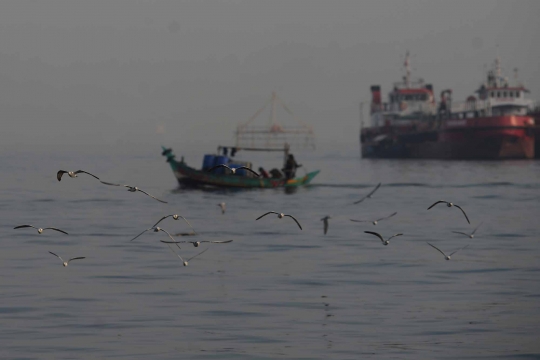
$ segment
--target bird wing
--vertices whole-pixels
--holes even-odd
[[[208,250],[210,249],[208,248],[199,253],[188,259],[187,262],[191,261],[191,260],[207,251]]]
[[[149,229],[147,229],[145,230],[129,241],[132,241],[139,237],[140,236],[147,231],[151,230]]]
[[[169,217],[174,216],[174,214],[170,214],[172,215],[168,215],[163,217],[152,226],[152,228],[155,228],[160,222]]]
[[[398,212],[394,212],[394,213],[386,217],[381,218],[376,220],[376,221],[380,221],[384,219],[387,219],[396,215],[397,213]]]
[[[126,186],[124,185],[118,184],[106,182],[104,181],[99,181],[102,183],[106,185],[115,186]]]
[[[223,241],[208,241],[211,243],[229,243],[233,241],[234,240],[227,240]]]
[[[68,172],[63,170],[59,170],[57,173],[57,180],[60,181],[61,181],[61,179],[64,173],[68,173]]]
[[[370,231],[363,231],[366,233],[371,234],[377,236],[384,244],[384,240],[383,238],[379,233]]]
[[[68,260],[68,263],[73,260],[84,259],[86,258],[84,257],[74,257],[76,258],[72,258]]]
[[[52,227],[46,227],[48,228],[44,228],[44,230],[47,229],[49,229],[57,231],[68,235],[68,233],[60,229]]]
[[[163,202],[161,203],[166,203],[168,202],[159,199],[144,191],[140,189],[137,190],[145,194],[146,194],[146,195],[151,197],[158,201]]]
[[[453,205],[456,207],[460,209],[464,215],[469,224],[470,224],[469,218],[467,216],[465,212],[460,206],[456,205]]]
[[[180,250],[182,248],[176,243],[174,238],[172,237],[170,233],[165,230],[161,228],[158,230],[165,232],[169,237],[175,244]]]
[[[428,242],[426,243],[434,248],[446,257],[447,255],[441,250]]]
[[[13,228],[16,229],[30,227],[36,229],[38,229],[32,225],[20,225]]]
[[[297,224],[302,231],[302,228],[300,224],[297,220],[296,218],[295,218],[291,215],[285,215],[283,216],[291,217]]]
[[[470,245],[467,245],[451,253],[449,256],[451,256],[459,251],[464,249]]]
[[[379,183],[371,192],[359,200],[353,203],[353,204],[357,204],[362,202],[363,201],[367,198],[371,197],[381,185],[381,183]]]
[[[350,219],[350,221],[355,222],[367,222],[367,220],[360,220]]]
[[[49,251],[49,253],[57,257],[63,262],[63,259],[58,255],[54,253]]]
[[[404,234],[400,233],[396,233],[398,234],[395,234],[389,238],[387,239],[389,240],[395,237],[401,236]]]
[[[278,215],[280,214],[274,211],[269,211],[271,212],[268,212],[258,217],[256,220],[258,220],[263,217],[269,214],[278,214]]]
[[[452,233],[462,234],[463,235],[469,237],[470,235],[466,233],[462,232],[452,231]]]
[[[164,240],[160,240],[160,242],[168,244],[172,244],[175,243],[173,244],[182,243],[194,243],[190,241],[172,241]]]
[[[431,209],[431,208],[440,203],[447,203],[449,202],[442,200],[440,200],[436,202],[430,206],[427,210]]]
[[[167,245],[171,252],[173,252],[176,256],[180,258],[183,263],[184,261],[184,260],[178,253],[177,254],[175,250],[174,252],[174,250],[167,242]],[[179,247],[179,246],[177,243],[176,245]]]
[[[214,166],[208,170],[206,171],[209,172],[210,172],[216,169],[216,168],[223,167],[224,167],[232,171],[233,171],[230,167],[225,164],[221,164]]]
[[[477,230],[482,224],[484,222],[481,222],[473,231],[471,234],[472,235],[474,235]]]
[[[248,171],[249,171],[254,174],[258,177],[261,176],[258,173],[251,169],[245,166],[240,166],[242,167],[237,168],[237,170],[240,169],[244,169]]]
[[[87,174],[89,175],[99,180],[101,180],[98,177],[88,172],[82,170],[78,170],[74,172],[76,173],[74,174],[83,173]]]

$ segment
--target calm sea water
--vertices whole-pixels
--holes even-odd
[[[295,153],[307,171],[321,169],[311,186],[287,194],[283,189],[236,191],[181,190],[156,144],[145,146],[120,146],[104,148],[31,148],[20,150],[4,149],[1,153],[0,211],[2,215],[0,265],[0,359],[87,359],[110,358],[141,359],[370,359],[449,359],[540,358],[540,216],[540,161],[477,162],[360,160],[358,146]],[[212,244],[208,251],[185,266],[159,240],[167,237],[150,231],[133,242],[129,240],[164,215],[179,213],[190,221],[203,240],[235,240],[229,244]],[[164,205],[142,194],[103,185],[85,174],[57,182],[55,175],[58,169],[71,170],[84,169],[108,181],[135,185],[169,202]],[[189,163],[199,167],[206,148],[183,148],[177,144],[168,144]],[[440,198],[463,206],[472,222],[468,224],[459,210],[439,205],[427,212],[427,207]],[[303,226],[302,232],[291,219],[268,216],[256,222],[255,218],[271,209],[295,215]],[[275,156],[240,154],[267,168],[281,165]],[[12,229],[19,224],[64,228],[70,235],[47,231],[40,235],[33,229]],[[171,233],[190,232],[184,222],[167,219],[160,225]],[[377,231],[386,237],[399,232],[405,233],[385,247],[365,230]],[[375,219],[395,212],[399,214],[374,226],[370,223],[352,223],[349,219]],[[425,243],[429,241],[448,253],[468,245],[449,261]],[[65,268],[48,250],[65,257],[86,256]],[[351,205],[380,182],[384,184],[373,197],[358,205]],[[180,254],[188,258],[207,247],[182,246]],[[483,221],[473,240],[451,232],[470,232]],[[322,216],[331,215],[329,234],[323,235]],[[227,212],[222,216],[219,203],[227,202]]]

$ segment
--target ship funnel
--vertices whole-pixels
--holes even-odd
[[[381,93],[380,86],[376,85],[374,85],[370,87],[372,94],[371,113],[377,112],[381,110]]]
[[[425,87],[426,89],[432,92],[433,92],[433,85],[431,84],[426,84]]]

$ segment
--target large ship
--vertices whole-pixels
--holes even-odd
[[[493,67],[487,72],[486,81],[464,102],[457,103],[452,101],[452,89],[441,90],[439,103],[437,105],[432,84],[424,84],[423,80],[412,81],[408,52],[404,64],[406,74],[401,82],[397,82],[389,93],[387,102],[382,102],[380,86],[371,86],[372,98],[370,111],[371,117],[371,126],[361,128],[360,135],[362,158],[422,158],[445,159],[516,159],[533,158],[535,154],[534,120],[530,113],[533,108],[533,101],[526,97],[528,90],[518,82],[511,85],[506,77],[502,76],[499,58],[495,60]]]

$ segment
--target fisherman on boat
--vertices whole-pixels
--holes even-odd
[[[297,164],[293,155],[289,154],[286,162],[285,165],[284,169],[282,169],[285,175],[286,179],[291,179],[295,177],[296,169],[302,166],[301,164]]]

